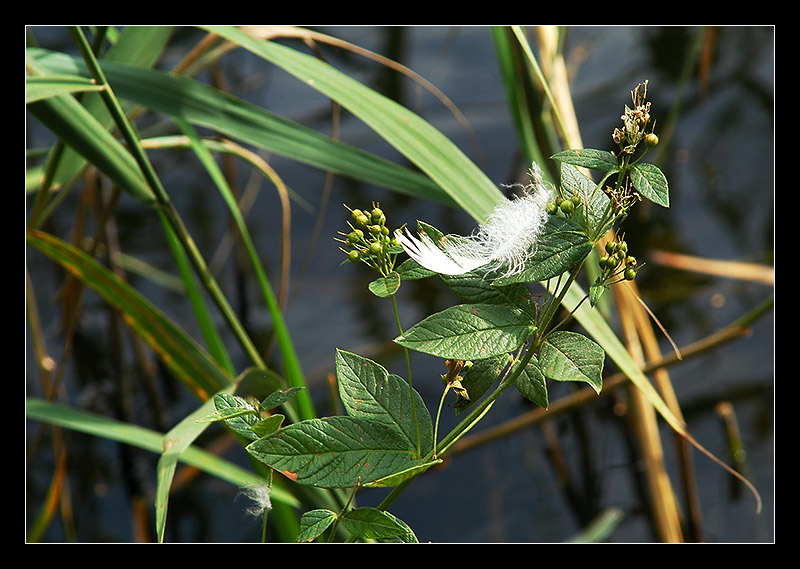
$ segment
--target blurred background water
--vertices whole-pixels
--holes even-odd
[[[772,265],[774,249],[774,29],[770,27],[714,27],[707,76],[693,73],[662,168],[669,179],[671,208],[639,207],[625,224],[626,239],[638,258],[648,263],[637,279],[643,298],[679,345],[687,345],[725,326],[774,293],[770,285],[673,270],[648,260],[648,251],[661,250]],[[613,542],[654,541],[636,455],[622,419],[614,413],[614,396],[460,455],[416,480],[394,504],[390,511],[409,523],[423,542],[557,542],[569,539],[606,508],[620,509],[624,518],[608,539]],[[475,224],[466,214],[345,179],[337,179],[323,211],[324,173],[276,155],[269,163],[304,201],[292,205],[292,273],[286,317],[318,410],[330,409],[329,376],[337,347],[375,359],[405,377],[405,363],[391,342],[396,330],[390,302],[372,297],[366,286],[375,275],[359,266],[345,265],[334,236],[347,225],[344,204],[358,208],[379,200],[394,227],[421,219],[451,233],[468,233]],[[703,516],[702,538],[711,542],[766,542],[774,540],[774,321],[771,314],[757,322],[750,336],[669,368],[690,432],[714,454],[728,460],[725,432],[715,406],[723,400],[733,404],[747,453],[749,477],[764,498],[764,512],[755,516],[753,499],[719,466],[695,452],[694,463]],[[475,136],[474,141],[441,103],[404,77],[351,54],[326,48],[327,60],[349,74],[399,100],[453,139],[498,184],[515,182],[528,166],[521,161],[490,34],[486,26],[353,27],[318,29],[401,62],[440,88],[465,115]],[[611,135],[635,85],[646,79],[657,133],[679,91],[681,70],[696,30],[684,27],[571,27],[567,51],[573,97],[585,147],[612,149]],[[78,541],[134,541],[131,511],[136,503],[152,504],[157,456],[76,433],[71,433],[69,474]],[[119,376],[134,359],[108,332],[108,309],[89,294],[66,387],[73,405],[165,431],[198,403],[163,373],[158,386],[158,409],[139,386],[128,392]],[[190,154],[152,153],[159,173],[207,259],[219,262],[220,280],[257,338],[269,333],[269,319],[259,300],[253,276],[238,269],[235,252],[223,248],[228,227],[218,195]],[[170,501],[167,542],[233,542],[258,540],[260,524],[245,514],[247,500],[228,484],[202,474],[184,481]],[[234,52],[216,66],[228,90],[267,109],[325,133],[331,130],[330,103],[302,84],[245,52]],[[124,198],[118,207],[118,238],[125,252],[174,273],[156,216]],[[263,183],[247,219],[267,269],[278,274],[280,209],[275,192]],[[404,282],[398,300],[405,327],[458,301],[439,282]],[[29,254],[28,262],[51,343],[58,344],[59,309],[50,303],[60,283],[50,262]],[[133,285],[193,333],[191,311],[181,296],[144,278],[132,277]],[[441,393],[441,361],[414,353],[415,386],[434,413]],[[403,159],[354,117],[344,114],[339,138],[350,144],[403,163]],[[31,518],[42,504],[53,466],[43,452],[26,469],[26,514]],[[517,392],[506,393],[479,427],[497,425],[532,408]],[[181,29],[162,64],[169,69],[201,35],[197,30]],[[556,437],[572,477],[567,487],[561,484],[547,452],[547,437]],[[33,29],[43,47],[71,50],[65,28]],[[41,395],[29,345],[26,341],[27,395]],[[68,232],[74,210],[68,205],[48,230],[60,235]],[[58,543],[73,534],[54,522],[45,538]],[[48,139],[28,121],[29,147],[43,146]],[[669,429],[663,426],[667,462],[674,475],[675,459]],[[376,505],[386,492],[364,491],[358,497],[360,505]],[[569,393],[575,386],[549,383],[551,401]],[[210,446],[225,440],[222,431],[211,428],[201,441]],[[243,450],[230,446],[224,456],[246,465]],[[324,216],[318,240],[312,231],[320,215]],[[440,432],[456,422],[446,412]],[[243,169],[238,178],[244,188],[250,181]]]

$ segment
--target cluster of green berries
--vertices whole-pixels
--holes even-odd
[[[402,250],[393,233],[386,224],[386,216],[377,202],[373,202],[371,210],[349,209],[352,217],[348,221],[351,231],[347,233],[339,232],[344,238],[336,240],[345,244],[348,248],[339,248],[347,254],[349,262],[363,262],[383,272],[387,269],[391,271],[394,257]]]
[[[581,199],[578,194],[574,194],[571,198],[565,198],[560,196],[556,197],[555,201],[547,204],[546,208],[547,214],[554,215],[560,211],[568,217],[572,214],[576,207],[580,205]]]
[[[623,238],[622,240],[608,241],[605,246],[605,255],[601,256],[598,263],[603,275],[601,278],[604,280],[610,276],[621,274],[625,280],[633,280],[636,276],[637,261],[635,257],[628,254],[628,247]]]

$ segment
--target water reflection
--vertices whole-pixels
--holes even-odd
[[[621,508],[626,516],[610,540],[629,542],[655,540],[637,467],[638,456],[623,417],[615,413],[625,399],[613,398],[456,457],[415,482],[391,510],[412,525],[421,541],[446,542],[499,541],[563,541],[608,507]],[[773,244],[773,164],[774,30],[759,27],[716,29],[709,64],[693,71],[662,165],[670,181],[672,208],[644,208],[626,224],[627,239],[645,260],[649,249],[685,252],[704,257],[770,262]],[[474,222],[467,215],[347,180],[336,180],[326,210],[310,212],[293,205],[292,276],[287,319],[319,410],[330,408],[328,380],[336,347],[377,359],[393,372],[405,375],[405,367],[391,341],[395,327],[390,303],[373,297],[365,287],[373,276],[352,266],[339,267],[342,258],[333,237],[344,225],[343,202],[355,208],[379,200],[395,225],[420,218],[454,233],[468,233]],[[347,27],[322,30],[401,61],[442,89],[467,116],[480,148],[441,104],[395,74],[345,53],[330,52],[329,59],[368,83],[379,86],[432,122],[474,158],[498,184],[512,181],[523,171],[488,28],[399,28]],[[765,500],[765,513],[755,518],[748,496],[731,499],[729,474],[703,458],[695,458],[696,478],[703,504],[704,539],[711,541],[760,541],[773,539],[772,317],[757,324],[752,336],[671,371],[691,432],[720,457],[726,452],[715,405],[723,398],[733,401],[745,438],[753,479]],[[648,78],[654,113],[666,124],[695,30],[687,28],[578,28],[571,30],[568,52],[576,107],[586,147],[610,148],[610,136],[633,86]],[[679,344],[687,344],[728,324],[772,292],[763,285],[693,275],[652,264],[641,275],[642,295]],[[94,483],[73,488],[80,511],[77,539],[84,541],[133,540],[126,497],[143,495],[151,504],[155,456],[131,456],[114,444],[86,441],[71,476]],[[118,375],[134,358],[109,366],[97,355],[110,353],[103,305],[88,305],[81,331],[82,353],[68,384],[77,402],[154,427],[154,401],[160,402],[167,425],[183,417],[196,404],[162,374],[156,374],[155,397],[137,392],[124,399],[130,406],[120,412]],[[183,484],[170,503],[169,541],[252,541],[258,538],[258,524],[244,516],[245,504],[227,484],[201,476]],[[329,103],[245,53],[224,59],[219,70],[239,96],[326,133],[331,131]],[[159,165],[168,188],[181,187],[175,198],[205,254],[211,258],[227,228],[214,191],[189,163]],[[125,250],[165,269],[173,266],[153,219],[144,217],[138,205],[122,202],[120,240]],[[238,270],[235,253],[222,267],[221,282],[232,291],[254,337],[269,343],[270,323],[258,300],[252,275]],[[280,260],[275,228],[281,223],[277,195],[263,187],[247,218],[268,271],[275,273]],[[405,282],[398,297],[405,326],[455,301],[439,282]],[[322,203],[323,174],[279,157],[271,162],[294,191],[315,208]],[[403,159],[346,113],[339,136],[349,143],[394,160]],[[415,354],[416,386],[432,409],[440,394],[441,361]],[[133,283],[184,325],[193,321],[181,297],[138,278]],[[29,477],[29,517],[42,502],[51,464],[32,464]],[[495,425],[530,409],[525,401],[510,392],[495,406],[484,425]],[[363,505],[377,504],[384,493],[369,490],[360,497]],[[309,241],[317,214],[325,215],[318,242]],[[243,465],[248,461],[239,447],[225,453]],[[65,530],[55,527],[47,535],[53,542],[65,539]],[[574,387],[552,385],[551,401]],[[35,263],[41,279],[52,279],[50,267]],[[71,217],[53,223],[62,235]],[[38,381],[28,373],[29,389]],[[456,421],[448,415],[443,430]]]

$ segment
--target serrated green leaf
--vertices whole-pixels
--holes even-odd
[[[533,356],[524,370],[523,369],[515,382],[515,386],[519,393],[527,399],[537,405],[546,409],[549,405],[549,401],[545,378],[541,370],[536,356]]]
[[[401,277],[397,272],[393,272],[385,277],[381,277],[369,283],[368,288],[375,296],[382,298],[388,297],[396,293],[401,284]]]
[[[576,149],[574,150],[567,150],[554,154],[551,158],[556,160],[574,165],[604,172],[612,172],[618,169],[618,162],[611,152],[594,149]]]
[[[590,303],[593,308],[600,299],[600,298],[605,291],[607,287],[607,285],[596,283],[590,284],[589,295]]]
[[[602,373],[605,357],[605,353],[601,347],[583,334],[566,331],[558,331],[548,335],[540,350],[540,365],[542,373],[551,379],[559,381],[580,381],[588,383],[598,394],[602,388]]]
[[[274,433],[280,428],[285,419],[284,415],[276,413],[252,425],[251,428],[252,432],[259,438],[265,437]]]
[[[211,416],[225,421],[228,426],[235,432],[250,440],[255,440],[259,437],[253,433],[252,428],[260,419],[255,408],[246,400],[238,396],[226,393],[219,393],[214,396],[214,405],[217,410],[216,414]]]
[[[420,462],[412,459],[413,448],[409,447],[407,440],[393,427],[371,419],[335,416],[308,420],[286,426],[274,434],[251,443],[245,448],[253,457],[299,483],[325,488],[345,488],[374,481],[415,466]]]
[[[282,405],[293,398],[305,388],[300,386],[296,386],[289,388],[275,391],[266,397],[260,404],[261,408],[265,410],[273,409]]]
[[[417,448],[417,428],[414,422],[415,412],[419,429],[420,446],[423,454],[433,447],[433,430],[431,417],[420,395],[414,390],[414,409],[411,404],[408,383],[402,378],[394,374],[389,374],[385,368],[373,361],[343,350],[336,350],[336,371],[340,398],[349,416],[366,418],[382,422],[395,428],[407,442],[408,448]]]
[[[327,509],[316,509],[304,513],[301,518],[300,523],[300,531],[296,539],[297,542],[310,542],[318,538],[330,525],[334,523],[337,517],[336,513]]]
[[[633,164],[630,172],[631,180],[635,188],[646,198],[655,203],[664,207],[669,207],[669,194],[668,183],[666,177],[658,167],[652,164],[646,163]]]
[[[569,220],[557,217],[551,216],[546,223],[544,231],[537,245],[537,250],[525,270],[517,274],[506,277],[501,277],[492,281],[495,286],[503,286],[515,283],[528,282],[541,282],[558,276],[574,267],[579,263],[591,252],[592,244],[583,230],[578,226]]]
[[[470,360],[478,360],[513,351],[524,343],[533,332],[535,328],[529,316],[521,310],[511,307],[487,304],[463,304],[450,307],[438,313],[433,314],[410,328],[394,341],[400,345],[421,352],[449,359]]]
[[[397,522],[396,518],[384,511],[369,507],[359,507],[346,512],[342,518],[342,526],[355,536],[364,539],[384,539],[394,537],[405,533],[406,529],[404,526]]]
[[[477,272],[470,272],[462,275],[441,275],[441,279],[449,289],[461,299],[467,303],[500,304],[513,306],[529,313],[535,310],[532,302],[533,296],[523,283],[515,283],[508,286],[499,286],[488,280],[485,275]]]

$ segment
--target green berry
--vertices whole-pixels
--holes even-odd
[[[625,279],[630,281],[635,279],[636,275],[636,271],[632,268],[628,268],[624,271],[624,275]]]
[[[568,215],[572,213],[574,211],[575,205],[571,200],[563,200],[560,205],[560,208],[563,213]]]
[[[363,231],[357,229],[348,234],[347,241],[352,244],[357,243],[362,241],[364,236]]]
[[[372,242],[369,246],[370,253],[375,254],[380,254],[382,250],[382,246],[381,243],[377,242]]]
[[[653,133],[649,133],[644,137],[644,141],[647,146],[652,148],[653,147],[657,146],[659,142],[659,137]]]
[[[370,221],[368,217],[362,213],[359,214],[359,215],[355,217],[355,221],[358,226],[363,227],[367,227]]]
[[[360,259],[360,254],[357,250],[353,250],[348,253],[348,260],[352,262],[358,262]]]
[[[579,195],[578,194],[574,194],[571,198],[572,203],[576,206],[580,205],[581,201],[581,199]]]

